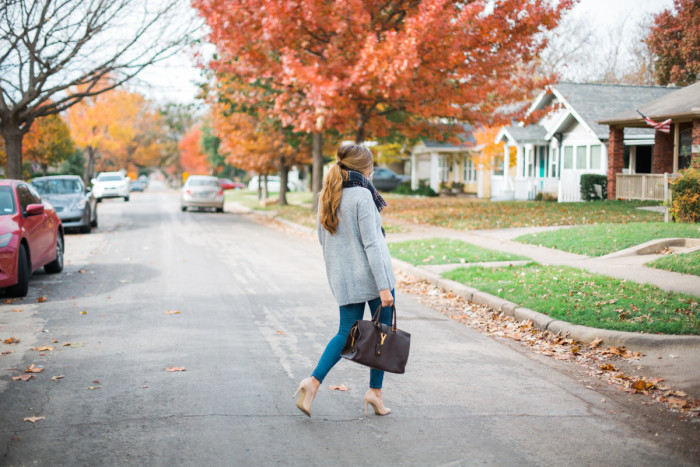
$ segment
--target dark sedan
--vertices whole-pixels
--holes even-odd
[[[31,183],[45,200],[49,201],[55,208],[58,216],[62,221],[64,228],[79,228],[82,233],[89,233],[92,227],[97,227],[97,202],[91,192],[87,191],[80,177],[72,175],[64,176],[51,176],[35,178]]]
[[[383,191],[390,191],[396,188],[401,184],[410,180],[410,176],[399,175],[387,168],[383,167],[375,167],[372,179],[372,182],[376,189]]]

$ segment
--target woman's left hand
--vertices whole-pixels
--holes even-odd
[[[382,307],[389,307],[393,305],[394,303],[394,298],[392,294],[390,289],[384,289],[379,291],[380,295],[381,303]]]

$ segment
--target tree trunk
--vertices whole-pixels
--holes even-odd
[[[47,176],[48,164],[41,164],[41,168],[43,173],[43,176]]]
[[[6,177],[9,179],[22,179],[22,142],[24,134],[10,121],[8,125],[3,125],[0,131],[5,142],[6,166]]]
[[[262,198],[262,193],[263,179],[263,175],[259,174],[261,175],[258,175],[258,200],[260,201]]]
[[[364,142],[365,138],[365,130],[364,125],[362,125],[357,129],[355,139],[355,144],[360,144]]]
[[[312,209],[313,212],[317,212],[318,208],[318,196],[322,188],[323,176],[323,155],[322,151],[323,147],[323,134],[319,132],[312,133],[312,184],[311,188],[313,196]]]
[[[86,149],[87,158],[84,171],[83,179],[85,186],[89,186],[94,175],[95,160],[95,156],[96,150],[91,146],[87,146]]]
[[[280,206],[284,206],[288,205],[286,198],[287,190],[288,170],[289,170],[285,163],[285,159],[284,156],[280,156],[279,166],[280,168],[280,180],[279,203]]]
[[[267,179],[267,175],[264,175],[263,178],[262,193],[262,197],[260,203],[261,207],[265,208],[267,204],[268,190]]]

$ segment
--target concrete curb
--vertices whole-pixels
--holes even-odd
[[[405,274],[419,278],[428,282],[435,287],[451,292],[469,301],[501,312],[519,321],[530,320],[539,329],[561,334],[582,342],[590,342],[596,339],[601,339],[604,346],[612,346],[642,349],[652,349],[682,347],[695,347],[700,348],[700,336],[687,336],[665,335],[606,330],[578,325],[554,319],[545,314],[532,310],[457,282],[446,279],[435,273],[412,265],[404,261],[392,258],[394,268]]]

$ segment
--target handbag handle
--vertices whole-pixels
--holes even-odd
[[[377,308],[372,317],[372,321],[374,322],[375,327],[379,327],[380,323],[379,320],[382,307],[381,303]],[[392,314],[391,323],[392,332],[396,332],[397,328],[396,323],[396,309],[394,304],[391,304],[391,310]]]

